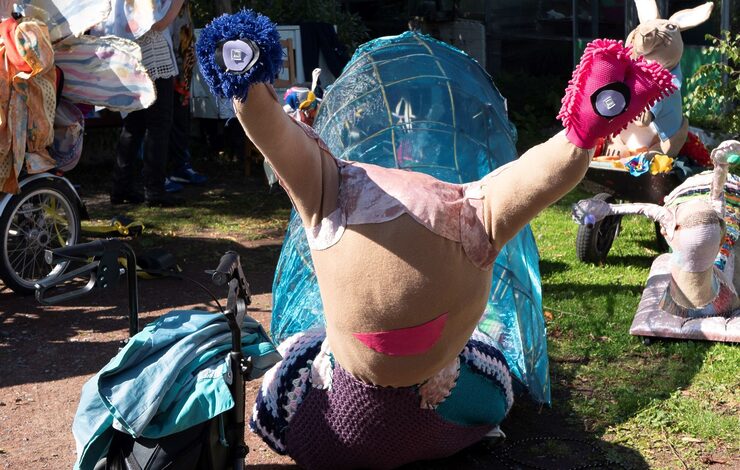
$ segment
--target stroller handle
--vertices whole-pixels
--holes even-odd
[[[227,251],[221,258],[217,268],[212,274],[212,282],[218,286],[222,286],[228,283],[232,278],[235,270],[240,270],[240,259],[238,254],[233,251]]]
[[[136,274],[136,258],[133,250],[128,244],[116,239],[104,239],[45,251],[45,261],[51,265],[75,258],[87,260],[94,258],[85,265],[75,270],[57,277],[42,280],[36,284],[36,297],[39,302],[46,305],[54,305],[75,299],[89,294],[96,288],[104,290],[114,287],[123,273],[118,259],[122,254],[126,259],[126,267],[125,272],[128,283],[129,311],[129,335],[133,337],[138,331],[138,288]],[[89,276],[88,282],[84,287],[72,290],[56,295],[49,295],[53,290],[78,277]]]
[[[65,259],[74,258],[101,256],[106,247],[103,240],[96,240],[91,242],[72,245],[54,249],[55,250],[47,250],[45,254],[45,261],[49,264],[55,264]]]

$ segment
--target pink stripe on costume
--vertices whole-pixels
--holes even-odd
[[[354,337],[370,348],[380,353],[393,356],[406,356],[422,354],[428,351],[440,338],[446,322],[448,314],[444,313],[435,319],[417,326],[386,331],[363,333],[353,333]]]

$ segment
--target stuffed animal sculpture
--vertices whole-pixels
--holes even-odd
[[[266,17],[247,11],[216,19],[202,31],[196,50],[203,75],[213,92],[233,99],[235,112],[245,132],[274,168],[305,226],[325,311],[326,328],[297,333],[278,346],[284,359],[264,377],[250,425],[274,450],[288,455],[305,468],[394,468],[410,461],[450,456],[496,430],[513,403],[512,379],[506,361],[492,339],[475,330],[491,290],[493,262],[503,245],[543,209],[571,190],[584,177],[596,139],[616,133],[660,97],[674,91],[670,74],[658,64],[631,57],[630,50],[615,40],[596,40],[588,46],[566,92],[560,115],[566,129],[474,183],[450,184],[420,173],[336,159],[312,129],[285,114],[270,83],[282,61],[277,30]]]
[[[285,112],[294,118],[310,126],[312,126],[320,104],[323,91],[319,85],[319,79],[321,72],[321,68],[315,68],[312,73],[312,82],[310,88],[299,86],[293,86],[287,89],[283,97],[285,103],[284,108]]]
[[[609,142],[601,153],[611,156],[626,158],[643,152],[658,153],[675,158],[687,139],[689,122],[682,112],[682,98],[680,90],[683,79],[680,63],[684,48],[681,32],[694,27],[706,21],[711,14],[713,3],[709,2],[697,7],[676,12],[668,19],[661,19],[656,0],[635,0],[640,23],[627,37],[626,44],[632,46],[633,54],[659,63],[674,75],[673,83],[679,91],[654,105]]]
[[[736,204],[726,201],[725,193],[737,199],[739,179],[732,174],[728,182],[729,157],[740,154],[740,141],[724,141],[710,154],[715,169],[690,178],[668,195],[664,207],[653,204],[611,204],[595,199],[581,200],[573,206],[573,217],[579,223],[593,223],[609,215],[641,214],[659,223],[663,234],[672,250],[671,254],[661,255],[654,264],[654,271],[666,268],[670,276],[664,287],[654,308],[657,315],[667,314],[684,319],[701,319],[713,317],[733,318],[740,304],[737,293],[739,277],[735,268],[735,244],[738,238]],[[740,341],[740,322],[732,330],[722,326],[721,332],[709,331],[701,332],[701,323],[696,323],[686,337],[701,333],[703,338],[722,340]],[[683,324],[678,324],[678,331],[664,331],[667,336],[682,337]],[[706,327],[714,329],[715,324]],[[651,278],[657,275],[651,272]]]

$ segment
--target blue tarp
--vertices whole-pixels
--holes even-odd
[[[508,119],[505,101],[486,72],[471,58],[453,47],[423,35],[408,32],[398,36],[377,39],[360,47],[341,75],[325,95],[314,127],[337,158],[423,172],[448,182],[463,183],[478,180],[493,170],[517,158],[515,146],[516,130]],[[495,262],[493,284],[488,304],[479,326],[480,330],[498,341],[513,373],[535,401],[546,403],[551,402],[545,327],[542,312],[541,285],[538,266],[539,256],[531,229],[527,226],[505,246]],[[323,308],[304,230],[297,215],[293,212],[276,272],[273,289],[272,337],[276,342],[323,322]]]

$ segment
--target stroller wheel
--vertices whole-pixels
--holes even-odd
[[[37,281],[52,276],[58,276],[66,269],[68,261],[52,266],[44,261],[44,250],[77,244],[80,231],[80,214],[76,196],[64,180],[49,177],[36,180],[22,186],[20,193],[11,197],[3,208],[0,217],[0,277],[6,286],[18,294],[29,295],[34,292],[34,285]]]

